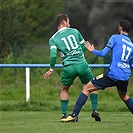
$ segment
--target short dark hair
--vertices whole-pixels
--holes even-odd
[[[69,18],[67,14],[59,14],[57,17],[56,22],[58,27],[61,23],[63,22],[61,21],[67,21],[68,17]]]
[[[131,26],[131,22],[128,20],[121,20],[119,25],[122,27],[123,31],[128,32],[130,31]]]

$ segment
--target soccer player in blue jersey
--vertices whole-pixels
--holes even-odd
[[[93,80],[93,75],[88,65],[84,56],[84,51],[86,48],[84,42],[84,40],[82,36],[78,30],[73,28],[69,28],[70,26],[69,19],[67,15],[65,14],[60,14],[59,16],[58,14],[57,21],[58,31],[49,39],[50,51],[50,69],[42,76],[46,79],[47,79],[52,75],[56,61],[57,51],[58,50],[61,56],[62,60],[62,64],[63,66],[61,80],[62,85],[62,89],[60,95],[60,99],[62,111],[62,116],[60,121],[63,122],[67,121],[71,121],[71,115],[70,117],[67,113],[68,101],[69,103],[68,91],[73,82],[76,77],[80,77],[79,78],[82,83],[83,84],[87,84],[92,78]],[[95,118],[96,121],[101,121],[101,119],[97,111],[98,101],[98,99],[97,90],[90,95],[90,97],[92,105],[92,117]]]
[[[108,70],[107,73],[98,76],[92,80],[87,84],[83,86],[82,92],[76,102],[72,115],[72,121],[76,122],[77,121],[77,117],[82,107],[85,103],[90,93],[97,90],[103,90],[108,87],[116,86],[118,93],[120,97],[126,105],[132,114],[133,114],[133,101],[127,94],[128,81],[130,77],[131,73],[132,62],[133,58],[133,44],[129,38],[128,35],[129,32],[131,27],[131,22],[127,20],[121,20],[119,24],[119,30],[120,34],[115,34],[111,36],[106,47],[102,50],[96,50],[94,49],[94,45],[92,45],[88,42],[85,43],[87,49],[94,54],[98,56],[104,57],[111,49],[112,53],[112,61]]]

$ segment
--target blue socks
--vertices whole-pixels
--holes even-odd
[[[87,96],[83,93],[81,93],[77,100],[73,110],[72,117],[77,116],[81,110],[82,107],[86,102],[88,98],[88,96]],[[126,105],[133,115],[133,101],[130,97],[128,100],[124,101]]]
[[[128,100],[124,101],[126,105],[133,115],[133,101],[130,97]]]
[[[82,107],[86,102],[88,98],[88,96],[87,96],[83,93],[81,93],[77,100],[73,111],[72,116],[73,117],[79,114],[80,111]]]

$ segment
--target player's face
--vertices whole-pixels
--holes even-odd
[[[119,24],[118,28],[120,35],[122,31],[122,28]]]

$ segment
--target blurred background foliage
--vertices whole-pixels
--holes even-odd
[[[1,0],[0,3],[0,63],[49,63],[49,48],[48,41],[51,36],[55,33],[57,29],[56,22],[56,18],[59,13],[65,13],[69,15],[70,19],[71,27],[77,28],[82,34],[85,39],[90,41],[94,43],[97,48],[103,48],[107,42],[108,38],[114,33],[118,33],[117,29],[119,21],[122,19],[128,19],[133,23],[133,4],[132,0],[120,2],[116,0],[103,0],[100,2],[97,0],[54,0]],[[99,63],[99,59],[101,64],[103,60],[96,57],[91,54],[87,52],[86,56],[88,63]],[[133,39],[133,26],[129,36]],[[57,58],[57,63],[60,63],[60,59]]]
[[[107,43],[109,37],[113,34],[117,33],[118,24],[121,19],[129,19],[133,24],[133,4],[132,0],[128,0],[121,2],[119,2],[123,0],[103,0],[100,3],[99,0],[0,0],[0,64],[6,63],[8,64],[12,63],[21,64],[25,63],[41,64],[45,64],[49,63],[49,46],[48,41],[51,36],[57,31],[56,20],[57,15],[61,13],[65,13],[69,15],[70,19],[71,27],[76,28],[80,31],[85,39],[95,44],[95,48],[99,49],[103,48]],[[31,92],[31,101],[40,101],[49,102],[54,108],[54,104],[59,106],[59,100],[57,103],[57,98],[61,89],[60,77],[61,73],[61,69],[56,69],[51,77],[49,81],[42,80],[42,76],[46,69],[40,68],[30,68]],[[0,105],[8,103],[10,104],[22,101],[25,101],[25,68],[0,68]],[[70,94],[70,108],[74,103],[81,90],[82,85],[77,77],[69,92]],[[107,101],[106,98],[111,99],[111,103],[114,99],[115,102],[120,100],[116,94],[116,89],[107,89],[107,91],[101,93],[101,90],[99,93],[99,100]],[[104,59],[96,56],[86,51],[85,54],[88,63],[100,63],[110,63],[110,53]],[[133,96],[133,91],[131,90],[133,87],[133,75],[132,75],[129,82],[129,90],[128,94]],[[96,75],[103,73],[106,70],[102,68],[97,69],[92,67],[92,72]],[[129,35],[133,41],[133,25],[131,31]],[[55,63],[61,63],[61,59],[58,53],[57,62]],[[117,103],[116,106],[108,104],[111,108],[116,109]],[[122,102],[121,109],[122,111],[125,107]],[[99,106],[105,108],[105,103],[103,101],[103,106]],[[2,110],[12,110],[6,106],[7,108]]]

